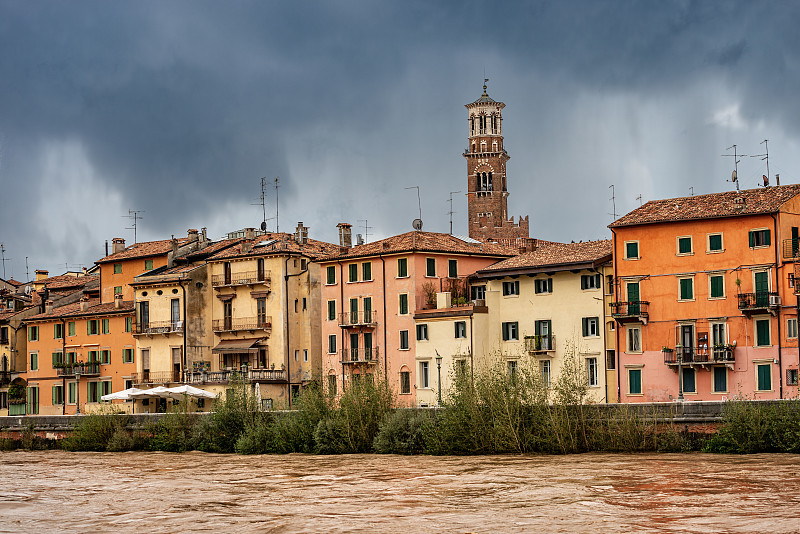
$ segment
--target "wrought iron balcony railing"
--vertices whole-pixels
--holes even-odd
[[[265,271],[261,272],[255,271],[246,271],[217,275],[213,275],[211,283],[213,287],[245,285],[269,284],[271,280],[271,275],[270,271]]]
[[[183,321],[151,321],[146,324],[142,324],[136,323],[134,326],[134,334],[158,334],[181,333],[183,332]]]
[[[258,316],[254,317],[216,319],[212,321],[212,328],[214,332],[236,331],[249,330],[271,330],[272,326],[271,320],[271,316]]]
[[[637,301],[622,301],[610,303],[612,316],[619,322],[639,320],[646,320],[649,316],[648,309],[649,301],[635,300]]]
[[[96,376],[100,374],[100,362],[87,362],[89,363],[77,364],[68,364],[56,369],[57,372],[57,376],[73,376],[77,375],[86,376]]]
[[[754,293],[739,293],[737,296],[739,310],[746,312],[751,312],[763,310],[768,310],[772,308],[777,308],[781,305],[780,295],[776,292],[756,292]]]
[[[554,351],[556,345],[555,340],[555,336],[551,334],[546,335],[540,335],[528,336],[524,337],[525,349],[528,352],[543,352]]]
[[[676,365],[680,364],[684,365],[726,363],[735,361],[735,357],[734,348],[729,345],[708,348],[702,347],[685,347],[677,346],[672,350],[667,350],[663,351],[664,359],[664,363],[668,365]]]
[[[279,383],[286,382],[287,378],[286,371],[281,369],[242,369],[240,370],[202,371],[188,371],[184,373],[184,382],[189,384],[226,383],[233,381],[268,382],[272,382]]]
[[[341,358],[343,364],[366,363],[377,363],[379,354],[378,347],[369,347],[367,348],[346,348],[341,350]]]
[[[361,310],[357,311],[343,312],[339,314],[339,324],[341,327],[360,326],[374,326],[377,321],[377,313],[372,310]]]

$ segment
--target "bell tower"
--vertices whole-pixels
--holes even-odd
[[[506,178],[506,162],[511,158],[503,147],[502,114],[505,104],[494,100],[487,94],[486,78],[480,99],[466,105],[468,112],[468,147],[464,153],[467,163],[468,228],[470,237],[479,240],[496,240],[502,238],[529,238],[528,217],[520,217],[519,224],[514,223],[514,218],[507,219],[507,202],[508,192]]]

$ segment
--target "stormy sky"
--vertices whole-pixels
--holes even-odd
[[[449,192],[454,191],[454,234],[466,234],[466,104],[479,98],[485,71],[491,97],[504,103],[504,140],[508,153],[509,215],[530,214],[533,237],[562,241],[606,238],[613,210],[610,185],[614,185],[618,216],[652,199],[731,190],[732,157],[722,157],[733,143],[744,153],[738,171],[743,188],[757,187],[765,170],[763,139],[769,139],[771,181],[778,172],[783,184],[800,182],[800,5],[792,2],[588,1],[511,2],[223,1],[24,2],[0,0],[0,240],[5,246],[5,276],[22,280],[39,267],[56,274],[90,264],[104,255],[104,242],[116,236],[134,242],[128,210],[142,210],[138,240],[162,239],[206,226],[211,237],[261,223],[260,179],[280,177],[278,224],[287,231],[303,220],[313,238],[336,241],[336,222],[347,221],[362,235],[366,219],[370,240],[407,231],[418,210],[415,186],[420,186],[424,230],[449,232]],[[267,191],[268,228],[275,229],[275,190]]]

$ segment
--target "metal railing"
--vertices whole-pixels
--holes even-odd
[[[524,337],[525,349],[528,352],[535,352],[554,351],[556,345],[555,340],[555,336],[550,334],[551,335],[540,335],[528,336]]]
[[[700,347],[686,347],[676,346],[674,351],[663,351],[664,359],[664,363],[668,365],[676,365],[680,363],[685,365],[698,364],[722,363],[735,361],[735,356],[733,347],[727,346],[714,347],[710,348]]]
[[[151,321],[145,324],[136,323],[134,326],[134,334],[158,334],[179,333],[183,333],[183,321]]]
[[[377,313],[372,310],[361,310],[354,312],[343,312],[339,314],[339,325],[343,327],[350,326],[375,325],[377,321]]]
[[[184,382],[191,384],[226,383],[234,381],[275,382],[286,382],[287,378],[286,371],[281,369],[242,369],[240,370],[202,371],[188,371],[184,373]]]
[[[211,329],[215,332],[249,330],[255,330],[260,329],[271,330],[272,327],[271,316],[263,316],[259,317],[227,318],[213,320]]]
[[[264,271],[260,273],[257,271],[244,271],[218,275],[213,275],[211,283],[213,287],[227,286],[244,285],[269,284],[271,280],[271,275],[270,271]]]
[[[753,293],[741,293],[737,295],[738,303],[738,309],[743,310],[766,309],[772,307],[777,307],[779,304],[779,294],[776,292],[757,292]]]
[[[341,360],[343,364],[362,363],[377,363],[379,354],[378,347],[369,347],[367,348],[349,348],[341,349]]]
[[[134,384],[161,384],[175,382],[175,383],[180,382],[181,374],[179,371],[161,371],[157,372],[147,371],[140,373],[135,373],[132,377]]]
[[[622,301],[610,303],[612,316],[616,319],[637,318],[648,317],[648,311],[649,301]]]
[[[89,362],[89,363],[79,364],[70,364],[57,368],[57,376],[72,376],[79,374],[82,376],[100,375],[100,362]]]

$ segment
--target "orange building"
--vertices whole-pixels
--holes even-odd
[[[799,275],[800,185],[788,185],[647,202],[610,225],[613,235],[616,298],[611,312],[616,321],[618,396],[622,402],[685,400],[720,400],[736,395],[765,400],[798,396],[798,296],[794,281]]]

